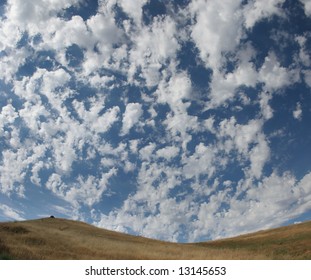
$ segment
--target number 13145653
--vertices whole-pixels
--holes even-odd
[[[186,276],[193,275],[191,276],[200,275],[211,275],[218,276],[216,275],[222,276],[226,275],[227,271],[226,272],[226,267],[179,267],[179,275],[184,276],[182,275]]]

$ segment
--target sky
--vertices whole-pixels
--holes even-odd
[[[63,218],[81,220],[107,229],[174,242],[195,242],[232,236],[304,221],[311,217],[311,0],[182,0],[178,1],[148,0],[127,1],[123,0],[0,0],[0,221],[35,219],[52,215]]]

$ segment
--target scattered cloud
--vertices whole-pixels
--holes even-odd
[[[158,157],[163,158],[167,159],[165,160],[170,160],[174,158],[179,154],[180,150],[178,147],[170,146],[168,147],[162,148],[158,150],[157,151],[156,153]]]
[[[258,22],[266,18],[268,18],[274,15],[279,15],[280,17],[283,13],[281,7],[285,0],[262,0],[264,1],[257,0],[248,1],[244,8],[245,22],[246,29],[247,28],[252,28]]]
[[[293,117],[298,120],[301,120],[302,116],[302,111],[301,104],[299,103],[297,103],[296,108],[293,112]]]
[[[277,60],[275,54],[273,53],[269,53],[269,54],[265,59],[264,63],[261,68],[259,72],[259,78],[265,85],[265,89],[269,91],[274,91],[281,88],[292,84],[299,80],[299,76],[297,72],[297,71],[283,67],[280,64]]]
[[[20,211],[18,211],[14,208],[11,208],[10,206],[3,204],[1,205],[0,206],[0,210],[2,211],[2,215],[1,216],[5,217],[5,219],[19,220],[24,220],[23,215],[24,213]]]
[[[242,35],[242,24],[243,18],[239,11],[241,1],[239,0],[220,2],[211,2],[203,0],[198,1],[192,1],[189,5],[189,11],[192,17],[196,19],[191,31],[191,36],[200,52],[201,59],[205,62],[207,67],[211,67],[213,69],[219,69],[224,61],[222,54],[228,52],[233,51],[238,45]]]
[[[128,134],[131,128],[137,124],[143,113],[142,106],[141,104],[137,103],[131,103],[127,104],[125,111],[123,115],[122,124],[121,134],[124,135]]]
[[[305,13],[307,16],[311,16],[311,1],[309,0],[300,0],[300,1],[304,6]]]
[[[170,3],[155,1],[100,0],[85,6],[80,0],[34,1],[8,0],[0,21],[0,196],[11,201],[0,206],[1,217],[16,219],[33,216],[30,202],[35,202],[41,212],[34,215],[44,215],[52,210],[66,217],[85,220],[110,229],[173,241],[194,241],[228,236],[279,225],[310,213],[310,169],[293,165],[287,160],[308,154],[308,145],[300,145],[302,137],[297,130],[304,131],[307,140],[310,135],[309,111],[311,79],[309,43],[310,32],[304,24],[296,28],[285,15],[291,14],[305,21],[310,14],[310,1],[301,0],[304,11],[297,9],[295,14],[284,0],[218,1],[195,0]],[[42,197],[51,199],[49,205],[38,205]],[[301,159],[308,167],[309,157]],[[285,163],[280,169],[278,158]],[[290,145],[298,146],[294,153]],[[19,210],[19,205],[24,205],[23,212]]]

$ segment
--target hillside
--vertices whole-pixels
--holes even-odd
[[[0,223],[0,259],[126,259],[242,259],[311,259],[311,222],[273,229],[221,240],[187,244],[181,244],[166,242],[140,237],[128,235],[98,228],[85,223],[57,218],[47,218],[43,219],[18,222]]]

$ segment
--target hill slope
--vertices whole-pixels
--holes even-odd
[[[311,259],[311,222],[304,223],[255,233],[227,239],[199,243],[185,244],[170,243],[141,237],[132,236],[95,227],[85,223],[62,219],[45,218],[45,219],[17,222],[0,223],[0,259],[118,259]]]

